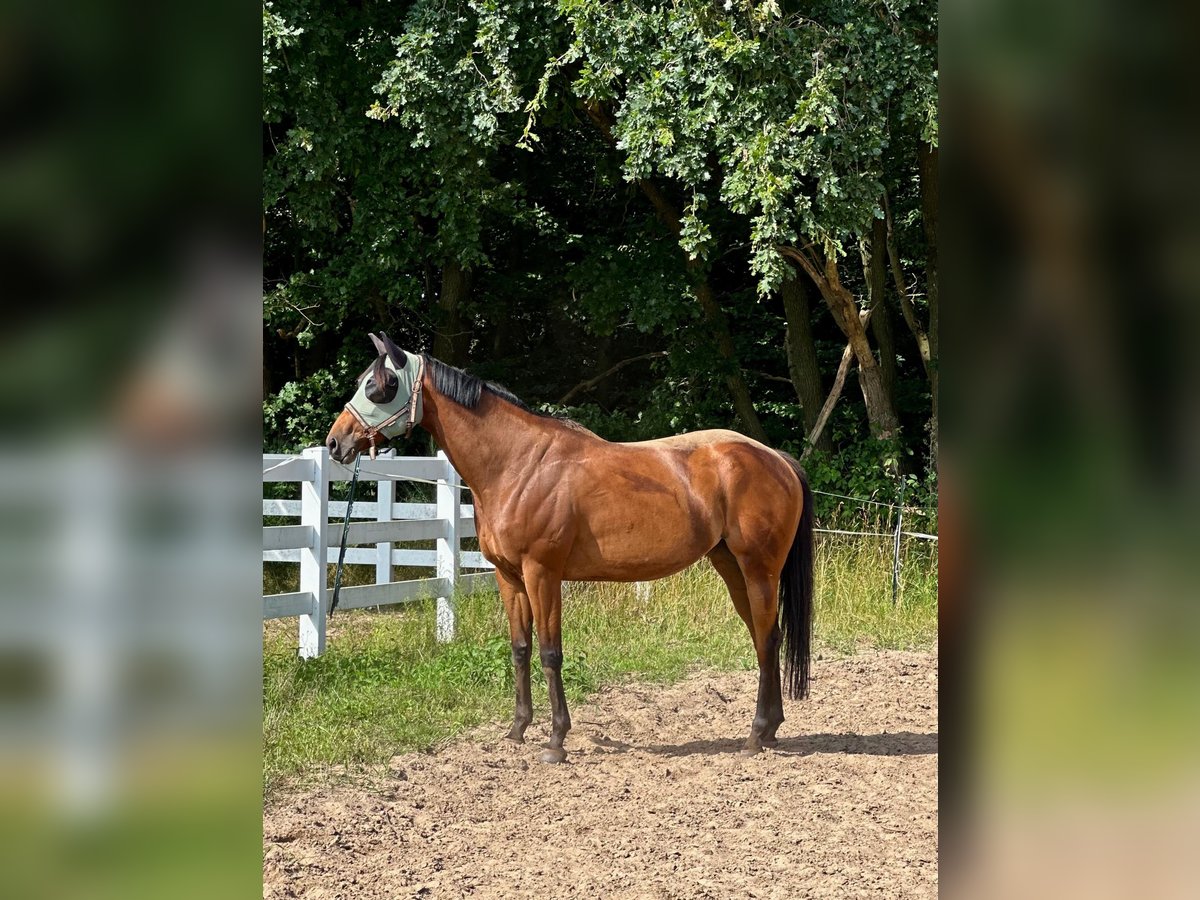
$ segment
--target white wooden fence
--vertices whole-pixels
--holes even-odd
[[[358,482],[378,482],[378,500],[355,500],[347,539],[346,564],[375,565],[374,584],[341,587],[339,609],[352,609],[396,604],[429,597],[437,597],[436,632],[439,641],[453,638],[455,625],[454,595],[494,586],[492,567],[478,552],[462,552],[460,541],[475,535],[473,506],[464,503],[459,476],[443,453],[433,457],[394,457],[387,451],[374,460],[362,460]],[[300,568],[299,591],[263,596],[263,619],[299,616],[299,654],[307,659],[322,654],[326,644],[326,620],[332,592],[328,585],[328,565],[337,563],[347,502],[329,502],[329,484],[352,479],[353,468],[332,461],[325,447],[313,447],[296,456],[263,454],[263,482],[300,482],[300,500],[263,499],[263,516],[299,517],[299,524],[263,526],[263,561],[297,562]],[[396,479],[435,482],[435,503],[394,503]],[[429,567],[434,576],[406,581],[392,581],[393,566]],[[407,542],[436,540],[436,550],[396,547]],[[462,569],[478,570],[466,575]]]

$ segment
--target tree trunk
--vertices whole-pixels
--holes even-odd
[[[766,444],[767,437],[755,410],[749,389],[739,364],[727,319],[712,289],[702,262],[689,256],[685,264],[693,283],[693,293],[700,305],[707,323],[714,333],[718,352],[728,367],[725,379],[734,408],[748,435]],[[648,180],[638,179],[638,186],[651,203],[659,220],[677,237],[681,234],[680,218],[672,205],[656,184]],[[588,102],[584,106],[589,117],[609,143],[615,145],[611,116],[605,108],[596,102]]]
[[[824,392],[811,325],[811,308],[809,298],[809,279],[802,272],[793,272],[792,277],[782,282],[781,291],[786,321],[785,344],[789,375],[801,406],[806,436],[812,434],[816,429]],[[832,449],[832,439],[822,430],[818,434],[818,448],[824,450]]]
[[[438,305],[439,309],[438,326],[434,339],[432,354],[438,359],[455,366],[463,366],[469,353],[469,336],[462,324],[462,307],[470,296],[471,272],[452,259],[445,264],[442,270],[441,288]]]
[[[859,368],[859,379],[871,431],[874,437],[885,440],[894,438],[898,434],[899,424],[895,410],[883,386],[879,364],[873,353],[854,297],[841,283],[835,257],[831,251],[823,254],[811,248],[798,249],[790,246],[780,246],[779,252],[800,264],[817,285],[838,326],[846,336]]]
[[[709,281],[702,261],[689,257],[685,264],[692,281],[694,294],[702,310],[705,320],[715,337],[717,350],[726,365],[725,381],[735,410],[749,436],[764,443],[769,442],[754,407],[749,388],[740,366],[726,316],[718,301]],[[639,186],[654,208],[659,220],[677,237],[681,231],[679,216],[658,186],[646,180],[638,180]]]
[[[908,291],[897,247],[893,219],[886,191],[883,197],[888,256],[895,289],[904,320],[915,338],[923,368],[928,378],[931,372],[929,340],[925,329],[920,321],[916,310]]]
[[[873,311],[871,327],[879,353],[881,382],[889,403],[894,410],[898,375],[893,322],[890,308],[885,300],[887,230],[884,220],[876,219],[873,223],[872,234],[869,247],[865,249],[864,272],[868,293],[868,308]]]
[[[938,343],[939,297],[938,274],[937,228],[938,212],[938,148],[922,143],[919,150],[919,172],[922,219],[926,240],[926,279],[929,310],[929,328],[928,332],[930,363],[929,374],[932,397],[932,407],[930,423],[931,461],[936,468],[938,449],[939,366]]]
[[[740,367],[726,317],[718,302],[705,275],[697,277],[689,259],[688,267],[693,273],[694,284],[693,289],[708,324],[715,334],[718,352],[729,368],[725,375],[726,384],[736,412],[749,436],[763,443],[768,443],[768,439],[755,410],[748,386]]]
[[[494,324],[494,330],[492,353],[494,358],[502,359],[510,347],[512,335],[512,315],[500,314]]]
[[[899,429],[898,418],[883,385],[881,371],[877,363],[864,368],[858,349],[854,352],[859,362],[859,378],[869,421],[873,436],[881,440],[889,440],[895,438]],[[852,341],[856,347],[862,341]]]

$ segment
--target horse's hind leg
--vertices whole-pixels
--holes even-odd
[[[517,743],[524,743],[524,732],[532,720],[532,708],[530,678],[531,635],[532,615],[530,600],[523,584],[497,571],[497,580],[509,621],[515,686],[515,711],[513,724],[506,738]]]
[[[756,753],[764,746],[775,743],[777,729],[784,720],[780,683],[779,652],[781,633],[775,618],[777,614],[777,602],[763,604],[763,592],[756,578],[753,598],[747,580],[737,559],[723,541],[707,555],[710,560],[727,585],[735,608],[750,632],[759,665],[759,684],[755,719],[743,752]]]
[[[737,612],[746,625],[753,641],[754,635],[753,622],[744,579],[736,559],[725,543],[721,542],[706,555],[726,584]]]
[[[755,754],[764,746],[775,743],[777,729],[784,720],[780,674],[779,657],[782,635],[778,622],[778,577],[739,559],[745,580],[752,620],[752,627],[760,674],[757,709],[751,732],[743,750],[745,754]]]

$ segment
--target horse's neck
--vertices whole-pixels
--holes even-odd
[[[546,428],[533,416],[485,391],[475,409],[468,409],[447,398],[426,382],[424,386],[425,405],[422,424],[433,436],[465,482],[475,493],[484,493],[525,470],[524,462],[543,447],[550,438]]]

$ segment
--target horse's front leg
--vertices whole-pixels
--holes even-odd
[[[524,574],[536,626],[543,672],[547,683],[552,715],[552,729],[550,739],[540,757],[541,761],[548,763],[562,763],[568,758],[563,744],[571,725],[561,674],[563,659],[561,633],[561,605],[562,591],[561,576],[537,564],[530,564],[525,567]]]
[[[507,578],[497,570],[497,579],[509,622],[515,686],[515,711],[513,724],[506,738],[517,743],[524,743],[524,732],[533,719],[530,679],[530,666],[532,631],[532,615],[530,601],[524,585],[519,581]]]

